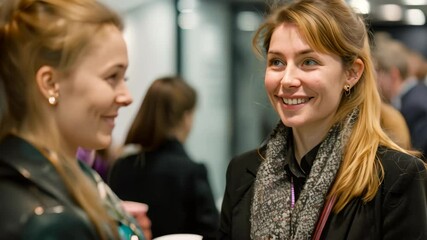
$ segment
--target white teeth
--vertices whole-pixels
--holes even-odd
[[[308,102],[308,100],[310,99],[306,98],[290,99],[282,98],[283,102],[288,105],[294,105],[303,103]]]

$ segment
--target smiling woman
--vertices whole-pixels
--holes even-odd
[[[87,166],[78,162],[74,157],[79,146],[90,149],[106,148],[111,142],[111,136],[118,110],[132,102],[124,77],[128,63],[127,49],[122,34],[122,22],[117,14],[94,0],[12,0],[2,2],[0,10],[0,83],[2,87],[0,115],[0,191],[2,195],[0,202],[4,210],[0,217],[0,232],[4,239],[144,239],[143,233],[136,220],[124,211],[119,200],[99,177]]]
[[[60,92],[60,101],[55,112],[58,119],[58,123],[62,133],[68,136],[67,141],[70,145],[70,152],[74,155],[78,146],[84,146],[90,149],[97,149],[104,148],[110,144],[112,131],[114,127],[114,121],[117,116],[120,107],[129,105],[132,101],[124,81],[125,73],[128,64],[128,60],[126,46],[121,33],[116,27],[111,26],[107,26],[100,31],[91,44],[94,47],[87,53],[87,57],[83,57],[73,71],[64,76],[58,83],[58,87]],[[77,128],[82,133],[78,135],[74,134]]]
[[[267,54],[267,64],[265,72],[265,87],[271,103],[281,120],[263,145],[257,149],[236,157],[228,164],[226,188],[221,211],[220,239],[349,239],[427,239],[427,173],[425,163],[394,143],[381,128],[379,115],[381,103],[377,89],[367,32],[364,21],[342,0],[298,0],[274,8],[265,21],[256,32],[253,42],[256,51]],[[263,49],[258,46],[261,41]]]

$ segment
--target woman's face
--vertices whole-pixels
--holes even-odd
[[[265,76],[265,85],[268,96],[273,106],[285,125],[293,128],[310,132],[314,130],[319,131],[319,129],[326,130],[331,126],[333,118],[336,112],[342,96],[344,86],[348,77],[347,71],[344,70],[340,57],[330,54],[319,53],[312,49],[300,35],[297,26],[290,24],[283,24],[274,30],[271,38],[270,45],[267,55],[267,64]]]
[[[128,64],[128,58],[126,45],[121,32],[116,27],[108,26],[100,33],[94,36],[93,44],[87,55],[81,58],[73,72],[65,78],[60,80],[59,85],[59,95],[57,107],[55,114],[62,140],[69,146],[71,151],[79,146],[89,149],[94,149],[105,148],[111,143],[112,137],[112,132],[119,109],[130,104],[132,99],[125,83],[125,74]]]

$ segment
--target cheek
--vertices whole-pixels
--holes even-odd
[[[280,79],[279,81],[278,78],[277,73],[271,73],[267,72],[265,75],[264,84],[267,92],[269,93],[273,93],[280,83]]]

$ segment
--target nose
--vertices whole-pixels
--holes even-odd
[[[123,82],[122,86],[123,87],[119,88],[118,96],[117,94],[116,101],[117,103],[122,106],[126,106],[130,105],[133,101],[133,99],[126,84]]]
[[[287,65],[282,78],[280,82],[283,88],[294,88],[300,86],[301,83],[298,76],[298,71],[299,71],[298,67],[291,63],[287,63],[289,64]]]

